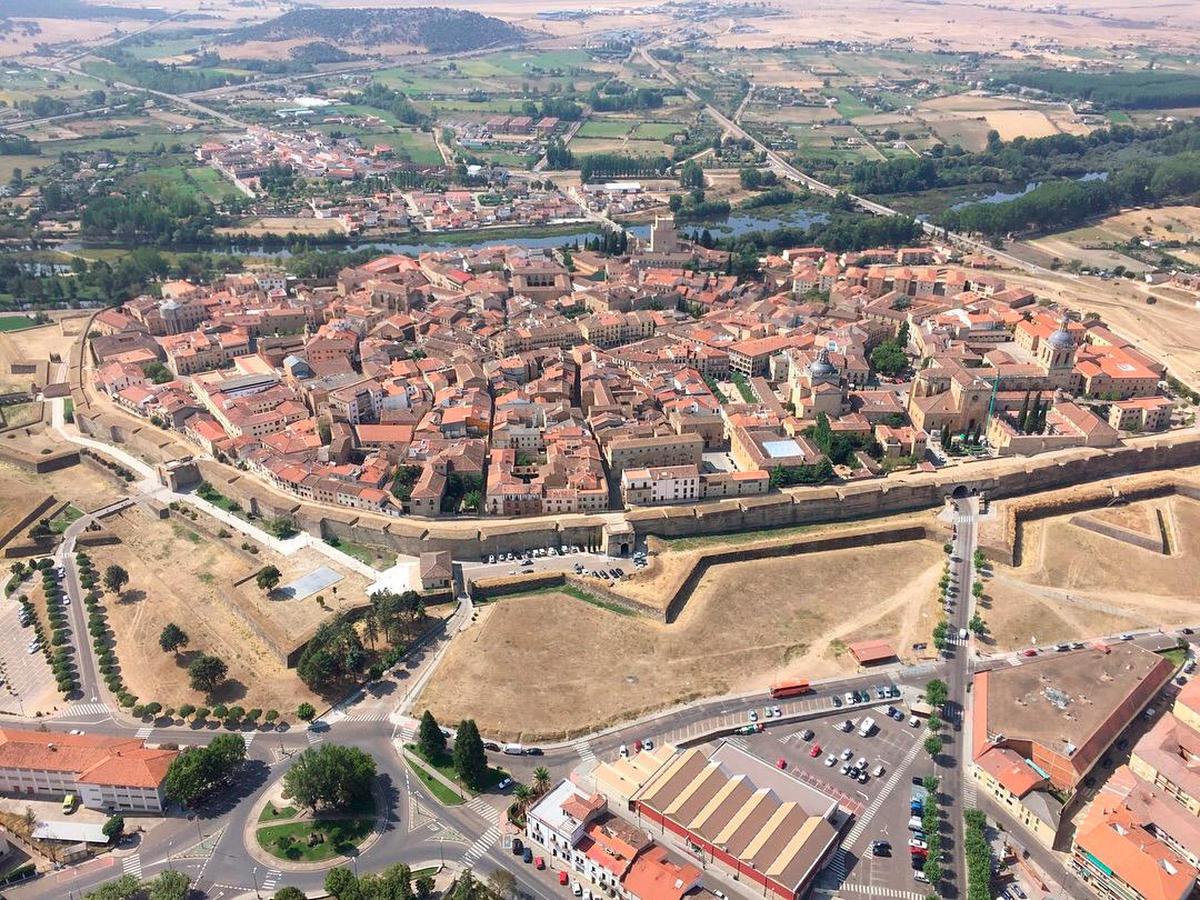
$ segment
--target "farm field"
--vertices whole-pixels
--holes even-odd
[[[1021,563],[1017,568],[997,564],[994,577],[985,581],[986,606],[980,612],[990,628],[991,639],[983,644],[1001,651],[1112,634],[1140,628],[1192,624],[1200,620],[1200,603],[1193,590],[1200,567],[1200,502],[1177,496],[1129,504],[1120,515],[1102,515],[1102,519],[1145,534],[1156,531],[1156,512],[1161,511],[1176,544],[1169,557],[1072,525],[1066,515],[1025,524]]]
[[[1162,242],[1178,241],[1191,246],[1173,247],[1168,252],[1184,261],[1196,265],[1200,265],[1200,226],[1200,206],[1168,206],[1155,209],[1127,210],[1082,227],[1036,239],[1030,242],[1036,247],[1065,259],[1075,258],[1088,265],[1112,266],[1120,263],[1136,271],[1143,271],[1149,267],[1123,254],[1112,246],[1143,240]]]
[[[587,730],[689,699],[763,687],[776,678],[797,675],[820,678],[856,669],[844,646],[862,638],[887,637],[903,648],[928,634],[937,616],[935,590],[944,559],[940,546],[925,540],[888,546],[886,553],[871,547],[725,565],[711,569],[675,623],[668,625],[634,616],[616,614],[561,593],[551,592],[500,600],[482,609],[478,625],[455,641],[420,700],[444,721],[473,717],[487,734],[513,739],[546,739]],[[491,687],[487,699],[465,687],[486,679]],[[531,690],[527,673],[536,670],[546,690]],[[845,597],[862,598],[848,612]],[[560,639],[569,634],[569,648]]]
[[[105,519],[105,525],[121,542],[89,550],[98,571],[113,563],[123,565],[131,576],[123,598],[106,597],[105,603],[117,643],[117,653],[128,688],[145,702],[156,699],[165,705],[202,704],[205,698],[189,687],[185,665],[198,653],[216,654],[228,664],[228,680],[213,700],[291,713],[301,701],[319,702],[270,647],[267,638],[278,646],[293,647],[334,611],[364,602],[366,579],[352,572],[338,572],[344,577],[322,595],[324,609],[315,597],[283,601],[269,598],[253,583],[253,574],[271,563],[281,569],[283,585],[323,565],[336,569],[327,558],[310,550],[284,558],[262,549],[258,554],[246,553],[238,536],[218,538],[218,523],[202,518],[198,524],[176,513],[162,521],[135,507]],[[157,640],[162,628],[173,621],[191,640],[180,657],[160,651]],[[165,570],[173,574],[168,580],[160,576]]]

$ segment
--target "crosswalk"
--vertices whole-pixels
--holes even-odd
[[[243,734],[242,735],[245,747],[248,751],[258,732],[256,731],[251,731]]]
[[[310,746],[319,743],[324,739],[322,733],[314,731],[310,728],[305,730],[306,738]]]
[[[497,810],[481,797],[475,797],[465,805],[474,812],[486,821],[490,823],[498,823],[500,814]]]
[[[131,875],[138,879],[142,878],[142,865],[140,853],[135,853],[122,859],[122,873],[126,875]]]
[[[848,855],[844,847],[839,847],[831,859],[826,871],[837,880],[839,884],[844,882],[849,869],[848,859]]]
[[[882,789],[867,808],[862,812],[843,843],[843,847],[852,847],[862,835],[871,820],[894,790],[898,782],[906,773],[909,766],[923,745],[919,743],[914,743],[907,752],[901,763],[895,767]]]
[[[63,718],[98,715],[107,715],[111,714],[111,710],[106,704],[97,702],[95,703],[77,703],[71,705],[59,715],[59,718]]]
[[[840,885],[839,891],[868,894],[872,897],[889,898],[898,898],[898,900],[924,900],[928,895],[880,885],[869,885],[848,883]]]
[[[148,739],[154,730],[154,726],[144,726],[138,729],[135,734],[135,738],[143,740]]]
[[[584,762],[591,764],[596,762],[597,758],[595,754],[591,749],[590,744],[587,739],[575,745],[575,749],[577,753]]]
[[[477,861],[485,855],[498,839],[500,831],[498,826],[493,825],[466,850],[462,859],[463,865],[467,867],[473,866]]]
[[[261,886],[262,891],[269,893],[273,891],[282,875],[281,871],[273,869],[267,872]]]
[[[377,712],[373,713],[357,713],[347,714],[342,721],[349,722],[384,722],[389,720],[389,714],[386,712]]]

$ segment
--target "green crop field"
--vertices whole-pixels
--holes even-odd
[[[685,126],[676,122],[643,122],[636,127],[632,136],[637,139],[660,140],[668,140],[681,131],[685,130]]]
[[[23,330],[34,326],[36,324],[28,316],[22,315],[17,315],[13,316],[6,316],[0,317],[0,332],[10,332]]]
[[[585,123],[575,135],[580,138],[619,138],[625,136],[634,124],[628,121],[592,120]]]

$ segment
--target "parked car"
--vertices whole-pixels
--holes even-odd
[[[527,864],[532,863],[533,859],[533,854],[531,848],[525,847],[522,857],[523,861]]]
[[[560,871],[558,874],[558,881],[559,885],[563,886],[567,885],[569,881],[569,877],[567,871]]]
[[[781,770],[787,770],[788,766],[787,760],[781,757],[777,759],[776,766]]]
[[[537,856],[534,860],[534,865],[536,869],[540,870],[544,870],[546,867],[545,862],[543,857]]]
[[[871,850],[874,856],[890,856],[891,852],[891,844],[885,840],[876,840],[871,843]]]
[[[810,757],[815,758],[819,757],[822,751],[820,744],[813,744],[809,752]]]
[[[811,740],[814,736],[814,732],[810,729],[805,729],[799,735],[800,739],[807,742]]]
[[[824,762],[825,766],[832,767],[837,763],[837,759],[832,753],[827,755]]]
[[[515,855],[519,855],[523,853],[524,849],[523,841],[519,838],[514,838],[512,844],[512,853]]]

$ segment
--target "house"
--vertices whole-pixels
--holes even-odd
[[[453,580],[453,567],[450,553],[446,551],[420,553],[419,562],[419,570],[422,590],[426,591],[445,590],[450,588]]]

